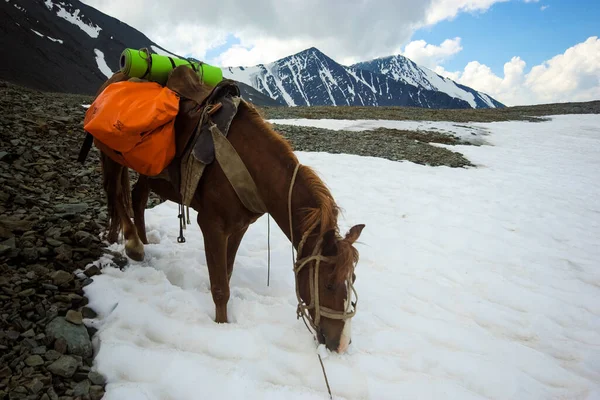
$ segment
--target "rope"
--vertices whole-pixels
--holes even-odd
[[[299,162],[294,169],[288,194],[288,209],[289,215],[290,237],[292,245],[292,263],[295,274],[296,282],[296,293],[299,300],[300,298],[298,288],[297,276],[302,267],[314,258],[317,260],[315,271],[316,282],[314,286],[318,285],[318,272],[320,261],[323,256],[318,256],[314,253],[318,252],[322,239],[318,241],[319,246],[315,246],[313,256],[303,261],[300,267],[296,267],[296,263],[294,255],[294,247],[292,215],[292,210],[291,206],[293,189],[300,166]],[[305,319],[305,308],[303,308],[301,303],[299,302],[297,313],[301,316],[305,325],[311,334],[313,334],[313,339],[318,342],[316,335],[316,327],[311,320],[311,324],[315,330],[314,333],[311,331]],[[333,400],[333,398],[327,375],[321,356],[317,353],[327,388],[330,400]],[[310,233],[315,228],[317,223],[315,223],[311,228],[307,230],[298,246],[298,255],[300,255],[303,247]],[[311,303],[315,304],[316,315],[320,318],[319,311],[319,302],[315,303],[315,295],[311,294]],[[318,286],[316,289],[316,297],[318,301]],[[313,285],[310,285],[311,293],[313,290]]]
[[[323,362],[320,354],[317,354],[324,376],[330,399],[333,400],[332,394],[328,379]]]
[[[290,238],[292,245],[292,264],[295,265],[294,246],[293,248],[294,240],[293,236],[292,215],[291,203],[292,201],[292,193],[295,182],[299,168],[300,168],[300,164],[298,163],[295,168],[291,181],[290,187],[288,195],[288,206],[289,218],[290,234]]]
[[[270,285],[270,279],[271,261],[271,255],[270,236],[270,214],[268,214],[268,271],[267,284],[268,288]]]

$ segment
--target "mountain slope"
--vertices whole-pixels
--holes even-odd
[[[107,77],[118,70],[119,57],[124,48],[148,48],[153,52],[161,54],[170,54],[137,30],[122,22],[76,0],[5,0],[0,2],[0,17],[3,22],[0,26],[0,57],[4,60],[0,64],[0,78],[15,83],[41,90],[85,94],[94,94]],[[250,87],[241,87],[243,98],[257,98],[259,105],[278,105],[279,103],[263,96]]]
[[[408,58],[400,55],[397,55],[354,64],[352,67],[369,71],[385,75],[394,79],[417,87],[421,87],[430,90],[435,90],[443,92],[453,97],[467,101],[472,108],[489,108],[504,107],[504,105],[485,94],[455,82],[448,78],[443,77],[439,75],[427,68],[419,66]]]
[[[259,91],[276,99],[281,99],[291,106],[333,105],[392,106],[400,105],[433,108],[470,108],[469,102],[438,91],[421,88],[396,80],[384,75],[352,67],[342,66],[315,48],[311,48],[294,55],[281,59],[269,64],[263,64],[253,67],[223,68],[224,76],[246,83]]]

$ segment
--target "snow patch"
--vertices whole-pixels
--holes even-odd
[[[72,14],[64,8],[62,4],[55,4],[50,0],[46,0],[45,4],[49,10],[52,10],[54,6],[58,8],[56,15],[77,26],[83,31],[93,38],[97,38],[102,28],[94,24],[89,25],[83,22],[80,15],[80,10],[76,9]]]
[[[114,73],[113,72],[107,64],[105,60],[103,52],[97,49],[93,49],[96,55],[96,60],[99,70],[108,78],[112,77]]]
[[[50,37],[51,36],[47,36],[45,37],[54,42],[59,42],[57,43],[63,44],[63,40]]]
[[[358,132],[380,128],[414,131],[435,131],[452,135],[473,144],[482,144],[487,143],[486,138],[489,134],[489,130],[485,126],[476,124],[465,124],[450,122],[414,121],[372,120],[347,120],[325,119],[316,120],[314,119],[271,119],[267,121],[274,124],[313,127],[337,131],[342,130],[353,132]]]
[[[33,29],[29,29],[37,35],[41,37],[44,37],[54,42],[59,42],[57,43],[63,44],[63,40],[59,39],[56,39],[49,36],[44,35],[41,33]]]
[[[600,275],[598,271],[600,222],[598,173],[600,169],[600,116],[596,115],[553,116],[550,123],[505,122],[486,124],[463,124],[466,136],[474,128],[488,131],[492,146],[459,146],[459,151],[480,168],[456,169],[348,155],[296,152],[300,162],[316,169],[344,211],[339,220],[342,233],[355,223],[367,224],[360,238],[356,286],[360,299],[348,354],[340,355],[320,349],[335,399],[394,399],[596,399],[600,393]],[[107,267],[84,290],[99,318],[84,323],[98,328],[95,367],[108,378],[106,398],[138,400],[211,398],[278,399],[323,399],[328,398],[313,339],[295,313],[294,277],[290,263],[290,242],[275,224],[271,223],[271,264],[282,267],[271,271],[271,286],[266,287],[267,253],[267,216],[252,224],[241,244],[231,281],[230,324],[215,324],[202,234],[195,223],[186,230],[187,244],[178,244],[177,204],[168,202],[146,211],[147,230],[154,243],[146,246],[146,261],[131,263],[123,269]],[[429,123],[431,128],[445,129],[450,123]],[[122,243],[109,248],[123,253]]]
[[[480,97],[481,97],[486,104],[491,108],[496,108],[496,106],[492,100],[487,94],[479,92]]]

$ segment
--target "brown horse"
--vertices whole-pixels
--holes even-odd
[[[351,308],[355,264],[358,260],[358,252],[353,246],[365,225],[355,225],[344,237],[340,236],[337,224],[339,210],[329,190],[313,170],[300,164],[289,143],[270,127],[251,105],[242,101],[230,129],[228,138],[245,164],[269,213],[299,252],[296,267],[296,289],[299,303],[298,312],[306,315],[319,341],[332,351],[345,352],[350,342],[350,319],[354,314]],[[195,193],[191,206],[198,214],[197,221],[203,234],[212,295],[216,308],[215,322],[228,323],[227,306],[230,295],[229,282],[232,275],[237,250],[248,227],[262,215],[250,211],[244,207],[217,161],[206,167]],[[143,244],[147,244],[144,213],[150,189],[164,199],[180,203],[181,195],[169,181],[141,176],[130,192],[128,170],[102,153],[104,187],[107,193],[110,218],[109,241],[116,241],[121,227],[124,233],[126,254],[133,259],[140,260],[144,257]],[[129,216],[129,209],[133,209],[134,223]]]

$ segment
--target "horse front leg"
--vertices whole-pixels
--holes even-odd
[[[215,322],[220,323],[228,323],[227,308],[227,304],[230,297],[229,281],[227,271],[227,250],[228,238],[223,232],[214,225],[207,222],[208,218],[203,218],[198,214],[198,222],[203,232],[205,247],[205,251],[209,274],[211,292],[215,306]]]
[[[145,211],[150,191],[148,177],[143,175],[140,175],[136,183],[134,184],[132,192],[132,205],[134,216],[134,224],[137,230],[137,233],[140,239],[143,244],[148,244],[145,225]]]

